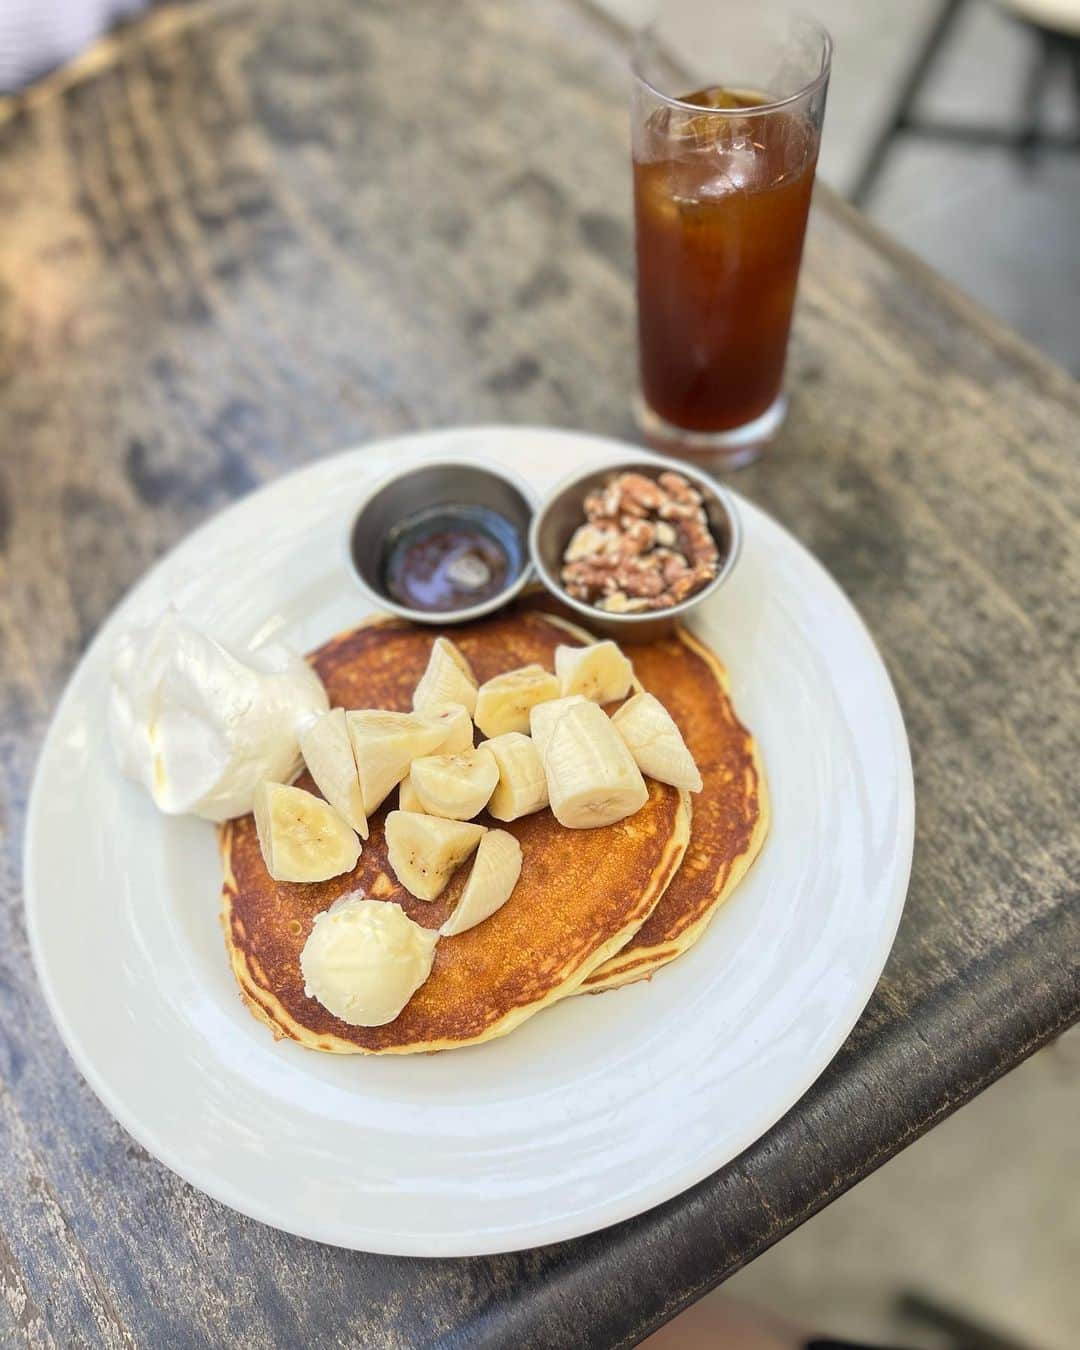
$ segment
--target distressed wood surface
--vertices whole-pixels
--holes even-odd
[[[218,507],[285,469],[371,437],[418,427],[497,419],[561,424],[628,436],[633,364],[623,60],[618,34],[573,0],[505,4],[319,0],[160,11],[0,114],[0,1343],[40,1346],[627,1346],[852,1185],[1077,1017],[1078,979],[1077,510],[1078,391],[1070,381],[822,192],[815,207],[790,366],[791,416],[775,449],[737,484],[800,535],[846,588],[881,645],[900,694],[914,751],[919,827],[910,897],[894,953],[866,1013],[837,1059],[795,1110],[735,1163],[682,1197],[622,1226],[568,1245],[467,1262],[393,1260],[320,1247],[249,1222],[192,1190],[134,1144],[99,1105],[60,1047],[32,974],[21,908],[21,839],[30,774],[50,713],[79,654],[124,590],[169,546]]]

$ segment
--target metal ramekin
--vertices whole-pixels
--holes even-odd
[[[439,459],[412,465],[379,481],[360,504],[346,534],[346,553],[356,579],[375,604],[387,611],[422,625],[442,625],[463,623],[501,608],[524,588],[531,575],[527,537],[536,502],[534,493],[521,479],[499,466],[477,459]],[[499,514],[513,527],[521,544],[522,565],[500,593],[460,610],[434,612],[411,609],[397,602],[384,590],[381,573],[385,544],[396,523],[428,508],[479,505]]]
[[[681,461],[645,457],[616,461],[563,480],[541,504],[533,518],[529,536],[531,560],[543,584],[564,605],[575,612],[591,631],[628,643],[654,640],[667,634],[719,588],[729,576],[738,559],[742,540],[741,524],[732,496],[713,479]],[[584,501],[586,494],[620,472],[636,472],[655,480],[666,469],[680,473],[700,491],[711,530],[719,548],[721,560],[718,575],[703,588],[667,610],[615,615],[567,595],[560,580],[564,552],[575,529],[585,522]]]

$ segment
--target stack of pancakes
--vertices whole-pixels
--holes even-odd
[[[522,877],[505,905],[476,928],[439,942],[431,975],[393,1022],[379,1027],[350,1026],[304,993],[299,957],[316,915],[349,891],[396,902],[420,925],[437,929],[455,907],[470,869],[462,867],[436,902],[418,901],[398,883],[388,862],[383,823],[395,795],[370,820],[370,836],[354,871],[318,884],[275,882],[266,872],[251,815],[227,823],[220,833],[224,866],[223,921],[231,965],[250,1010],[273,1030],[310,1048],[337,1053],[412,1053],[476,1044],[505,1034],[544,1007],[571,994],[605,990],[648,977],[690,947],[755,859],[768,829],[766,786],[754,740],[733,713],[723,666],[697,639],[681,629],[669,639],[629,649],[638,682],[658,697],[675,719],[702,775],[703,791],[693,795],[649,779],[649,800],[638,813],[613,825],[586,831],[561,827],[548,809],[507,824],[479,816],[479,822],[513,832],[522,846]],[[427,662],[435,631],[381,618],[331,640],[310,657],[335,706],[406,710]],[[464,651],[479,681],[534,662],[552,670],[556,645],[591,641],[586,633],[532,601],[492,618],[445,632]]]

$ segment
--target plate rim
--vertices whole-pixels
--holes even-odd
[[[426,1234],[417,1240],[400,1233],[352,1229],[352,1234],[280,1219],[270,1199],[263,1205],[233,1191],[228,1177],[220,1171],[202,1172],[157,1135],[111,1088],[63,1010],[60,992],[49,977],[46,942],[39,927],[35,847],[43,774],[64,713],[111,626],[143,587],[169,565],[174,554],[287,482],[367,450],[408,447],[414,453],[443,443],[448,436],[538,435],[588,443],[595,452],[672,463],[626,440],[568,428],[529,424],[479,423],[432,428],[362,441],[281,474],[220,509],[179,539],[123,592],[98,627],[65,682],[35,760],[23,834],[23,908],[33,968],[54,1025],[73,1064],[115,1121],[157,1160],[198,1191],[256,1221],[309,1240],[380,1255],[438,1258],[481,1256],[514,1252],[579,1238],[639,1216],[681,1195],[736,1160],[795,1106],[835,1059],[868,1004],[894,945],[909,886],[914,850],[915,796],[910,746],[900,704],[887,664],[865,621],[841,586],[807,546],[771,514],[725,483],[744,515],[757,514],[790,539],[852,625],[876,668],[889,714],[889,733],[903,781],[897,783],[897,830],[893,857],[899,862],[889,885],[889,922],[883,927],[880,950],[867,962],[850,998],[851,1016],[838,1021],[812,1065],[784,1092],[781,1106],[762,1111],[725,1150],[723,1161],[705,1155],[623,1198],[597,1202],[569,1217],[525,1222],[511,1229],[459,1231],[451,1236]]]

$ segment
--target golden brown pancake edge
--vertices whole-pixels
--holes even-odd
[[[687,629],[679,627],[670,639],[629,650],[638,679],[666,705],[678,723],[703,776],[703,793],[695,794],[690,843],[679,872],[647,920],[620,951],[583,982],[577,993],[596,993],[647,978],[694,946],[723,902],[730,897],[760,853],[769,829],[770,811],[764,768],[756,741],[737,717],[730,699],[728,674],[716,654]],[[701,714],[709,706],[718,713],[714,728]],[[693,674],[699,690],[694,694],[687,682]]]

